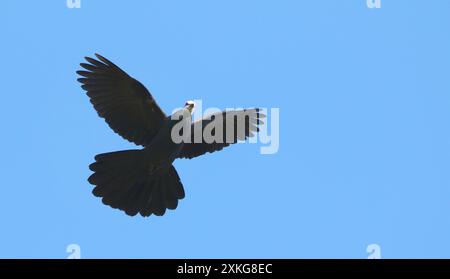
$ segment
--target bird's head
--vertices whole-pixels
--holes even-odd
[[[190,100],[188,101],[186,101],[185,106],[186,109],[192,114],[194,110],[195,105],[194,101]]]

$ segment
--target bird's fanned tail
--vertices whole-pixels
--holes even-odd
[[[94,173],[89,177],[88,181],[92,184],[97,186],[93,189],[93,194],[98,197],[102,197],[102,202],[107,205],[125,211],[128,215],[133,216],[139,213],[143,216],[149,216],[152,214],[159,216],[164,215],[166,209],[175,209],[178,204],[178,200],[184,198],[184,189],[179,177],[173,165],[153,171],[151,165],[147,162],[144,151],[140,150],[126,150],[122,151],[100,154],[95,157],[96,162],[92,163],[89,167]]]

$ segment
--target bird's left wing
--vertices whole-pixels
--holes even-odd
[[[77,80],[84,85],[81,87],[86,90],[92,104],[100,117],[104,118],[107,123],[113,130],[124,138],[139,145],[147,145],[160,129],[166,118],[165,114],[158,105],[148,90],[138,81],[131,77],[121,69],[110,61],[100,55],[96,54],[98,60],[87,57],[85,58],[90,64],[84,63],[79,64],[86,70],[76,72],[83,77]]]
[[[184,143],[184,144],[177,158],[186,158],[190,159],[204,154],[208,152],[210,153],[221,150],[226,147],[239,141],[243,141],[250,137],[254,136],[259,130],[259,125],[264,123],[260,120],[266,116],[261,113],[259,109],[249,109],[225,111],[212,114],[205,117],[192,123],[191,128],[191,143]]]

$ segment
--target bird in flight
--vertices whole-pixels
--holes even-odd
[[[179,176],[173,165],[174,160],[181,158],[191,159],[206,153],[212,153],[239,141],[243,141],[257,133],[265,115],[258,109],[227,110],[206,116],[199,120],[192,122],[192,115],[195,105],[194,101],[187,101],[183,107],[170,116],[166,115],[158,105],[149,91],[139,82],[113,63],[99,54],[95,54],[97,59],[85,57],[87,63],[79,64],[84,69],[76,72],[81,76],[78,80],[82,85],[99,116],[104,119],[112,130],[127,140],[143,147],[142,149],[126,150],[95,155],[95,162],[88,167],[94,172],[87,180],[95,186],[92,192],[96,197],[101,197],[104,204],[121,210],[132,217],[139,214],[145,217],[152,215],[161,216],[169,209],[176,209],[179,200],[184,198],[185,192]]]

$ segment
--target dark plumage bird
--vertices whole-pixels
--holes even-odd
[[[127,140],[143,147],[142,149],[120,151],[100,154],[95,157],[95,162],[88,167],[94,172],[87,180],[94,185],[93,194],[101,198],[104,204],[125,211],[128,215],[133,216],[139,213],[143,216],[163,215],[167,209],[176,209],[179,199],[183,199],[185,195],[184,188],[172,163],[177,158],[193,158],[209,152],[214,152],[239,141],[252,136],[259,130],[260,120],[265,116],[256,109],[225,111],[208,116],[192,123],[191,115],[195,104],[190,100],[177,113],[186,117],[177,118],[166,115],[158,105],[150,93],[144,86],[106,58],[96,54],[98,60],[86,57],[87,63],[79,64],[85,69],[76,72],[81,76],[78,80],[82,85],[99,116],[105,120],[112,130]],[[172,131],[177,124],[181,124],[192,129],[181,129],[181,134],[192,140],[179,142],[173,140]],[[194,141],[195,133],[204,131],[209,128],[212,135],[222,139],[211,141],[202,136]],[[243,115],[243,129],[238,128]],[[216,121],[221,125],[210,126]]]

